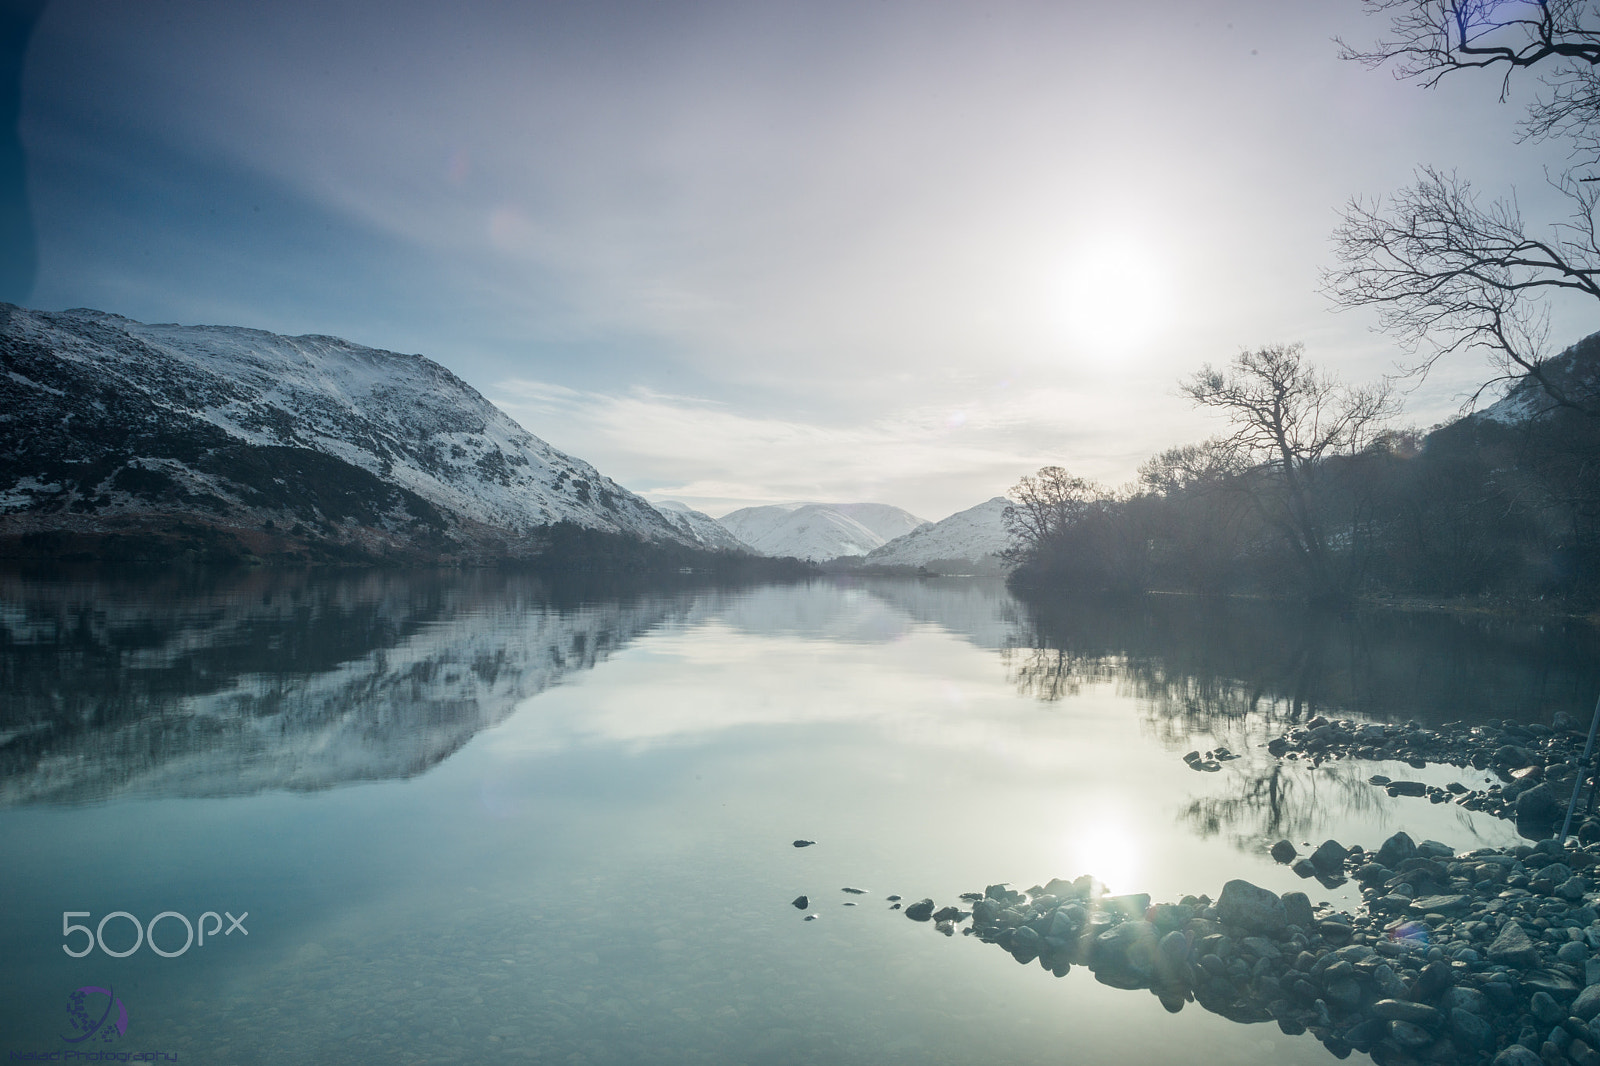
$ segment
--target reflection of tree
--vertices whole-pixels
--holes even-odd
[[[1179,817],[1203,837],[1225,837],[1239,847],[1253,850],[1281,838],[1310,839],[1333,817],[1377,818],[1387,797],[1364,781],[1370,770],[1345,763],[1278,762],[1261,751],[1265,741],[1320,714],[1425,721],[1501,718],[1512,712],[1541,720],[1560,707],[1583,713],[1600,681],[1600,641],[1591,629],[1447,615],[1377,611],[1330,614],[1259,602],[1207,602],[1186,597],[1155,596],[1129,603],[1027,602],[1014,644],[1001,652],[1017,690],[1042,701],[1070,699],[1090,684],[1113,683],[1119,695],[1139,702],[1149,734],[1175,755],[1191,748],[1227,747],[1243,758],[1223,764],[1226,794],[1195,799]],[[1464,836],[1472,836],[1469,813],[1460,811]]]
[[[1227,728],[1231,720],[1255,714],[1280,727],[1320,714],[1429,722],[1512,717],[1546,719],[1557,708],[1585,715],[1600,684],[1600,633],[1579,623],[1437,613],[1367,610],[1336,614],[1262,601],[1213,601],[1181,596],[1149,596],[1128,603],[1022,598],[1022,615],[1003,654],[1019,691],[1043,700],[1061,699],[1089,680],[1114,680],[1125,694],[1149,702],[1170,737]]]
[[[1243,787],[1227,795],[1196,798],[1182,813],[1182,820],[1204,839],[1224,835],[1239,849],[1254,850],[1281,839],[1304,840],[1313,838],[1330,813],[1361,816],[1370,821],[1378,812],[1383,794],[1359,776],[1276,761],[1236,774]]]

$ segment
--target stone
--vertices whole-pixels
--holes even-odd
[[[1521,969],[1525,969],[1537,966],[1539,959],[1538,951],[1523,928],[1516,921],[1508,921],[1499,934],[1488,948],[1488,957],[1492,962]]]
[[[1587,961],[1589,949],[1583,941],[1572,941],[1561,946],[1557,952],[1557,960],[1568,965],[1581,966]]]
[[[1321,873],[1332,874],[1341,872],[1349,851],[1335,840],[1329,839],[1317,848],[1310,857],[1311,864]]]
[[[1186,959],[1189,949],[1189,942],[1182,932],[1174,930],[1165,934],[1158,943],[1158,948],[1164,957],[1173,962],[1178,962]]]
[[[1376,859],[1379,864],[1392,868],[1401,862],[1414,856],[1416,851],[1415,843],[1403,830],[1392,835],[1379,849]]]
[[[1571,1015],[1587,1022],[1600,1013],[1600,984],[1592,984],[1582,990],[1574,1000],[1569,1009]]]
[[[1490,1023],[1476,1013],[1457,1007],[1449,1012],[1449,1030],[1452,1037],[1461,1044],[1473,1049],[1482,1049],[1488,1046],[1494,1032]]]
[[[1542,782],[1520,794],[1515,801],[1516,818],[1520,821],[1540,822],[1552,820],[1565,809],[1548,784]]]
[[[992,899],[985,898],[974,903],[973,908],[974,926],[986,926],[994,924],[1003,908],[1002,904]]]
[[[1500,1052],[1491,1060],[1491,1066],[1545,1066],[1542,1059],[1535,1052],[1520,1044],[1514,1044]]]
[[[1282,894],[1281,898],[1288,924],[1308,930],[1313,926],[1314,915],[1309,898],[1305,892],[1291,891]]]
[[[1301,859],[1293,864],[1291,868],[1297,875],[1303,878],[1313,877],[1318,873],[1317,869],[1308,858],[1306,859]]]
[[[1122,923],[1100,934],[1093,943],[1091,966],[1095,971],[1110,970],[1146,978],[1156,970],[1156,930],[1150,923],[1140,920],[1130,920]]]
[[[1289,840],[1283,839],[1273,844],[1270,850],[1271,857],[1281,864],[1290,864],[1298,855],[1297,850]]]
[[[798,848],[802,848],[812,846],[817,842],[808,840],[793,840],[793,847]]]
[[[1150,897],[1148,893],[1104,896],[1101,901],[1101,909],[1108,912],[1119,913],[1130,918],[1144,919],[1150,905]]]
[[[1271,935],[1281,934],[1288,923],[1284,902],[1277,894],[1240,879],[1233,879],[1225,884],[1217,903],[1218,916],[1225,923],[1237,926],[1248,931]]]
[[[1377,1017],[1391,1021],[1398,1020],[1436,1031],[1444,1025],[1445,1017],[1441,1011],[1425,1004],[1390,998],[1377,1000],[1372,1006],[1372,1011]]]
[[[1587,879],[1578,875],[1574,875],[1555,886],[1554,894],[1559,897],[1575,903],[1582,900],[1589,887]]]
[[[1068,904],[1057,909],[1052,915],[1051,920],[1046,932],[1047,937],[1072,940],[1087,922],[1087,912],[1078,904]]]
[[[1441,1001],[1441,1009],[1448,1011],[1459,1009],[1475,1014],[1484,1014],[1489,1010],[1486,996],[1479,989],[1463,986],[1456,986],[1447,991]]]
[[[1353,1010],[1360,1004],[1362,997],[1361,985],[1352,977],[1340,977],[1325,983],[1324,990],[1327,1001],[1345,1011]]]
[[[1566,1012],[1546,991],[1539,991],[1534,993],[1529,1002],[1529,1009],[1536,1019],[1546,1025],[1552,1025],[1567,1016]]]
[[[792,901],[791,905],[797,909],[802,911],[808,908],[809,904],[808,896],[801,895]]]
[[[1413,1049],[1424,1047],[1432,1043],[1434,1038],[1427,1030],[1408,1022],[1398,1020],[1389,1022],[1389,1039],[1401,1047]]]
[[[1426,783],[1407,780],[1398,780],[1390,782],[1386,787],[1387,794],[1393,797],[1400,796],[1422,796],[1426,794],[1427,788]]]
[[[1408,909],[1414,914],[1421,915],[1433,913],[1449,916],[1458,916],[1467,912],[1474,901],[1473,897],[1461,894],[1445,894],[1419,897],[1413,900]]]
[[[918,902],[906,906],[904,912],[905,916],[915,921],[924,922],[929,921],[933,915],[935,904],[931,898],[926,898]]]
[[[940,909],[933,914],[933,920],[938,923],[952,923],[959,920],[964,916],[960,909],[954,906],[947,906]]]

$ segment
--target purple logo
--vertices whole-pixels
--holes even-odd
[[[82,1043],[98,1036],[101,1041],[108,1042],[125,1034],[128,1027],[128,1015],[125,1005],[115,997],[111,989],[92,986],[85,986],[77,989],[69,995],[68,1016],[72,1029],[79,1035],[62,1037],[68,1043]],[[91,996],[105,996],[105,1007],[96,1020],[92,1015],[94,1010],[98,1009],[98,999],[93,1005],[88,1001]],[[108,1024],[114,1008],[116,1012],[116,1019]]]

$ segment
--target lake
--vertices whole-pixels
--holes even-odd
[[[1600,686],[1600,640],[1589,625],[1429,613],[1361,612],[1333,618],[1273,604],[1152,597],[1133,605],[1020,602],[995,581],[865,579],[724,588],[695,583],[560,582],[496,573],[252,573],[131,578],[0,578],[0,899],[0,1050],[10,1055],[158,1053],[191,1063],[1169,1063],[1322,1063],[1333,1058],[1313,1037],[1231,1022],[1193,1005],[1172,1014],[1149,992],[1112,989],[1081,967],[1060,978],[968,936],[946,937],[890,908],[887,895],[954,903],[960,893],[1092,873],[1115,891],[1216,895],[1230,877],[1351,905],[1356,890],[1303,881],[1266,854],[1274,840],[1376,845],[1398,829],[1463,849],[1517,842],[1512,824],[1451,805],[1388,796],[1365,782],[1371,773],[1482,785],[1487,773],[1370,762],[1278,762],[1265,741],[1317,713],[1375,721],[1547,721],[1558,710],[1587,720]],[[1242,756],[1213,774],[1191,771],[1181,756],[1223,745]],[[70,997],[100,1020],[85,1041]]]

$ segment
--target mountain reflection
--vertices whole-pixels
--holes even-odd
[[[122,795],[216,796],[274,789],[315,790],[346,782],[411,776],[428,769],[571,671],[588,669],[650,627],[687,610],[683,595],[614,593],[609,599],[563,602],[561,591],[524,575],[363,573],[331,577],[289,572],[258,572],[210,580],[35,582],[12,576],[0,578],[0,681],[8,695],[0,712],[0,804],[91,802]]]

